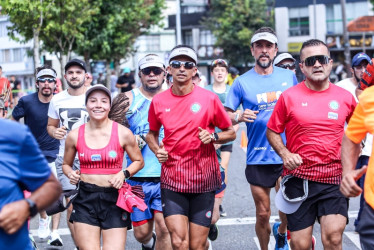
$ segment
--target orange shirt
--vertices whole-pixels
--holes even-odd
[[[5,107],[8,107],[9,105],[8,101],[10,97],[11,92],[11,88],[10,83],[8,79],[4,77],[1,77],[0,80],[0,98],[3,98],[5,102]]]
[[[345,133],[347,137],[351,140],[356,143],[360,143],[364,139],[367,132],[374,134],[374,85],[364,90],[362,94],[359,97],[359,102],[351,118]],[[374,210],[374,157],[370,157],[368,167],[366,174],[364,186],[364,194],[365,200]]]

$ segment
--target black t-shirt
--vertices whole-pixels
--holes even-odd
[[[117,82],[119,85],[123,85],[127,83],[128,83],[128,86],[124,87],[121,88],[121,92],[125,92],[129,91],[133,89],[133,85],[135,84],[135,80],[133,76],[131,75],[125,76],[127,75],[123,75],[118,78]]]
[[[48,115],[48,111],[49,103],[44,103],[40,102],[37,92],[32,94],[28,95],[21,98],[12,113],[13,118],[17,121],[23,117],[25,123],[30,129],[32,133],[36,139],[42,152],[47,158],[49,162],[56,158],[60,144],[59,141],[49,136],[47,132]]]

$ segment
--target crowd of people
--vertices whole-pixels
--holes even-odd
[[[348,221],[349,197],[361,195],[360,210],[354,225],[360,236],[362,249],[374,249],[374,163],[370,159],[373,141],[373,101],[374,67],[371,58],[363,52],[357,53],[352,60],[351,70],[354,77],[333,84],[328,79],[334,65],[328,47],[323,41],[312,39],[302,43],[299,63],[288,53],[278,54],[278,38],[271,28],[263,27],[255,31],[251,39],[251,53],[255,60],[254,67],[242,75],[224,59],[213,60],[210,66],[213,83],[200,88],[201,72],[197,70],[198,57],[193,49],[185,45],[178,45],[171,50],[167,62],[155,54],[147,54],[138,61],[139,88],[135,86],[135,79],[128,67],[118,79],[113,72],[109,89],[102,75],[92,87],[92,75],[88,73],[85,62],[78,59],[70,60],[65,66],[64,77],[69,87],[56,94],[57,74],[52,67],[45,65],[37,68],[35,72],[36,92],[19,99],[11,114],[12,120],[19,121],[22,117],[26,126],[0,118],[0,165],[1,170],[0,227],[0,249],[36,249],[33,237],[28,232],[28,219],[39,213],[38,238],[47,239],[50,246],[64,246],[58,231],[62,211],[67,210],[67,223],[76,249],[125,249],[127,230],[133,228],[135,238],[144,249],[212,249],[212,243],[218,236],[217,222],[224,213],[222,206],[227,180],[230,157],[240,122],[245,124],[248,141],[244,174],[249,184],[256,211],[255,230],[261,249],[267,249],[272,231],[276,244],[274,249],[315,249],[316,240],[312,233],[315,222],[321,224],[321,236],[323,249],[342,249],[342,236]],[[4,118],[11,101],[10,82],[3,80],[0,84],[0,117]],[[278,207],[280,221],[270,225],[271,203]],[[298,83],[295,74],[298,65],[305,79]],[[270,200],[270,192],[273,187],[277,193],[275,200]]]

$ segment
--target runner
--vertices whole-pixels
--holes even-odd
[[[225,143],[235,139],[235,132],[217,96],[212,93],[193,84],[191,79],[196,73],[197,54],[193,49],[184,45],[178,45],[170,52],[168,71],[173,75],[173,84],[170,89],[158,94],[153,98],[149,111],[149,131],[147,135],[147,143],[162,164],[161,173],[161,194],[162,204],[166,225],[170,233],[173,249],[205,249],[214,203],[214,192],[221,187],[220,171],[213,143]],[[159,142],[160,127],[164,125],[165,137],[162,142]],[[223,132],[214,133],[214,127],[219,127]]]
[[[270,238],[271,229],[269,221],[271,213],[270,204],[270,194],[271,188],[275,187],[277,181],[283,172],[282,160],[274,151],[269,144],[266,135],[266,125],[273,111],[274,107],[282,92],[298,83],[296,77],[291,71],[272,66],[273,60],[278,50],[277,45],[278,41],[274,31],[270,28],[264,27],[257,30],[254,34],[251,40],[251,50],[256,62],[254,68],[237,78],[233,84],[227,97],[225,105],[227,111],[234,125],[245,121],[247,128],[247,135],[248,139],[246,168],[245,173],[247,180],[250,185],[252,196],[254,200],[256,208],[256,223],[255,228],[261,249],[267,249]],[[286,217],[283,213],[279,213],[282,224],[276,223],[273,227],[273,233],[276,240],[276,249],[288,249],[287,236],[287,228]],[[245,112],[239,113],[234,113],[241,103]]]
[[[291,232],[291,249],[311,249],[313,225],[317,219],[321,226],[322,242],[325,249],[342,249],[342,234],[348,219],[348,200],[340,193],[339,188],[342,172],[340,153],[341,141],[344,131],[344,124],[351,116],[356,104],[353,95],[328,81],[332,67],[332,63],[327,45],[318,39],[312,39],[303,43],[300,53],[301,62],[299,67],[307,79],[282,93],[275,107],[272,115],[268,123],[267,137],[272,147],[282,158],[284,165],[284,172],[281,187],[276,196],[276,204],[279,210],[287,214],[288,227]],[[281,134],[286,131],[287,146],[284,145]]]
[[[288,69],[295,73],[296,75],[296,61],[292,56],[291,54],[287,53],[281,53],[283,54],[279,54],[274,60],[274,62],[273,64],[278,67],[280,67],[284,69]]]
[[[24,122],[30,129],[36,139],[43,154],[45,156],[52,171],[56,176],[55,161],[59,146],[59,141],[49,136],[47,132],[48,110],[49,104],[52,98],[55,87],[57,74],[55,70],[49,66],[44,66],[36,68],[36,84],[37,92],[23,97],[19,100],[12,113],[12,118],[17,121],[24,117]],[[45,211],[41,211],[39,219],[38,238],[43,239],[49,237],[50,233],[49,223],[50,225],[50,218]]]
[[[108,117],[111,105],[111,91],[98,83],[86,92],[86,106],[90,119],[87,123],[71,131],[68,135],[66,141],[63,168],[64,173],[69,179],[71,184],[75,185],[79,184],[79,192],[73,203],[74,210],[69,219],[74,225],[75,238],[79,247],[83,249],[100,249],[100,240],[102,235],[103,249],[125,249],[127,230],[131,225],[129,213],[116,205],[118,197],[118,191],[123,185],[124,180],[135,174],[145,165],[134,136],[129,129],[112,121]],[[123,157],[125,150],[132,162],[124,172],[122,170]],[[72,168],[77,152],[80,160],[80,170]]]
[[[59,152],[56,159],[55,164],[58,178],[62,186],[67,202],[70,200],[70,196],[75,193],[76,186],[69,183],[69,179],[62,173],[62,163],[64,154],[65,140],[66,136],[71,130],[80,126],[88,121],[88,114],[85,105],[85,97],[86,87],[84,86],[85,78],[87,77],[86,70],[86,66],[84,62],[78,59],[74,59],[65,64],[65,78],[69,87],[69,88],[52,97],[48,111],[48,121],[47,130],[49,135],[53,138],[60,140]],[[54,246],[62,246],[63,242],[58,233],[59,216],[55,216],[52,229],[51,238],[47,243]],[[68,226],[75,244],[74,229],[73,224],[68,221]],[[76,156],[73,167],[75,169],[79,169],[79,161]],[[67,210],[67,221],[69,220],[72,210],[72,205]]]
[[[135,135],[145,163],[145,167],[127,181],[131,186],[141,185],[145,194],[145,201],[149,209],[143,212],[137,208],[132,209],[135,211],[131,214],[131,218],[134,228],[134,236],[142,245],[142,249],[160,249],[164,250],[171,249],[171,243],[169,233],[166,227],[162,212],[161,199],[160,177],[161,173],[161,165],[158,160],[145,141],[145,137],[149,130],[148,115],[149,107],[154,96],[162,91],[162,85],[165,78],[165,68],[163,60],[158,56],[154,54],[148,54],[139,60],[138,64],[141,86],[128,92],[122,93],[114,100],[109,117],[113,120],[122,124],[125,118],[123,114],[127,113],[127,118],[130,125],[129,128]],[[161,127],[159,140],[161,141],[165,134]],[[128,167],[132,162],[128,156],[126,158]],[[156,233],[153,233],[154,225]]]

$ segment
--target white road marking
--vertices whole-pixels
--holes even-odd
[[[268,246],[268,249],[275,249],[275,239],[271,236]],[[258,249],[262,249],[260,247],[260,245],[259,241],[257,237],[255,237],[253,238]]]
[[[357,248],[361,250],[360,240],[359,238],[359,234],[354,232],[344,232],[344,233],[350,240],[351,241],[352,241]]]

